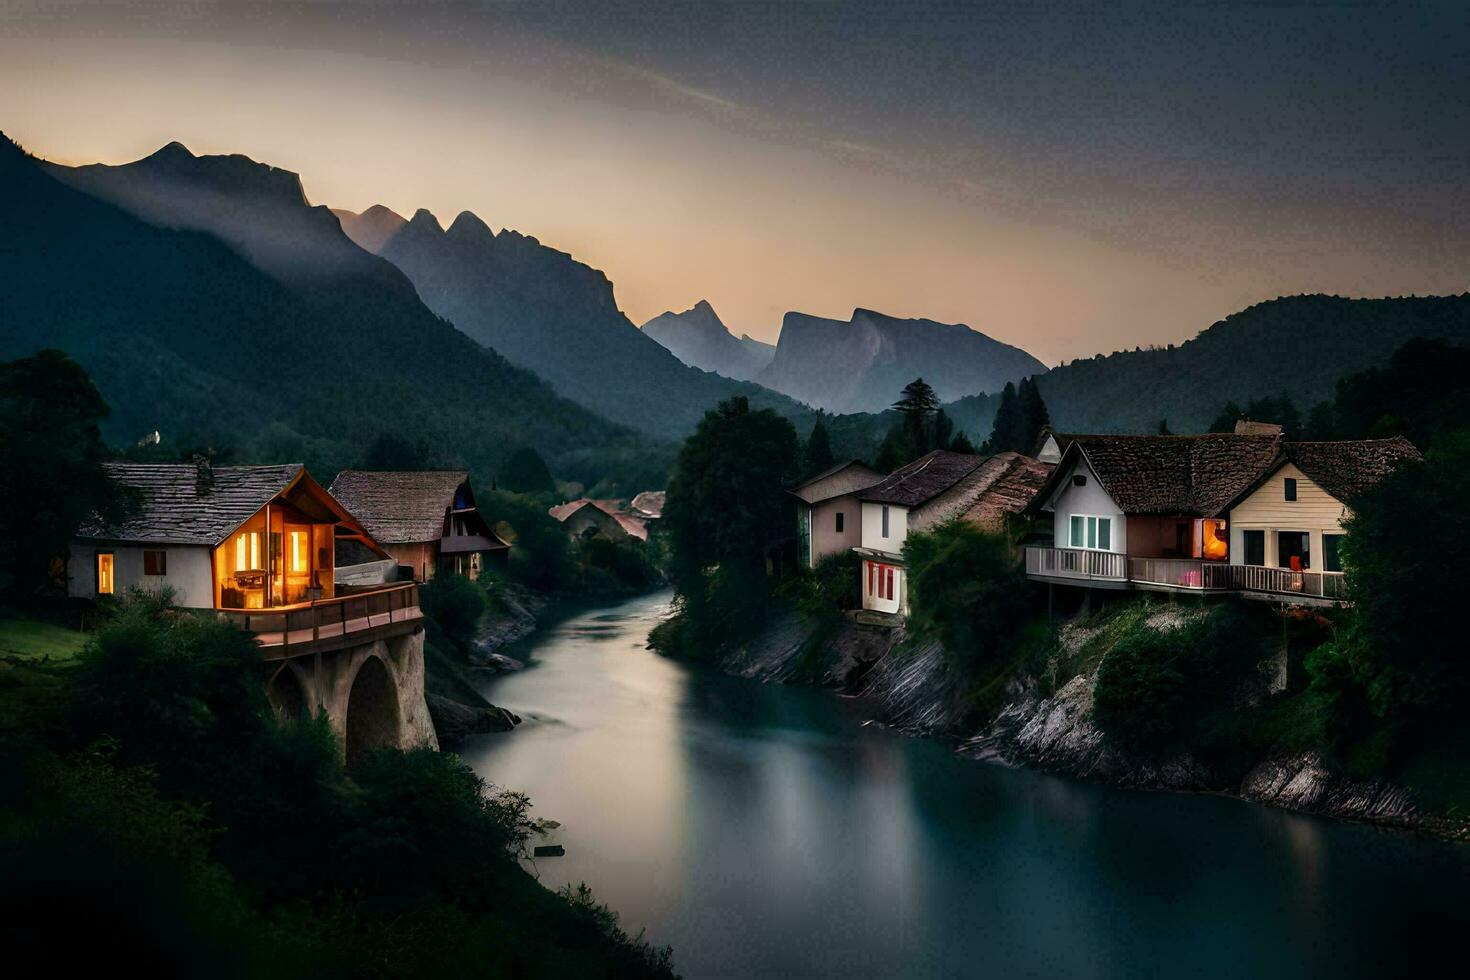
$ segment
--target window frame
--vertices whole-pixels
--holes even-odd
[[[116,595],[116,573],[117,563],[115,550],[95,550],[93,566],[94,574],[94,595]],[[102,560],[105,556],[108,560],[108,588],[104,591],[102,587]]]
[[[883,504],[881,507],[881,532],[880,536],[885,539],[890,538],[890,514],[889,505]]]
[[[1075,513],[1068,515],[1068,548],[1075,550],[1082,550],[1106,553],[1116,553],[1112,548],[1112,536],[1111,531],[1114,520],[1114,515]],[[1076,543],[1077,521],[1082,521],[1082,543]],[[1098,542],[1103,538],[1102,529],[1106,525],[1107,547],[1101,547]],[[1093,543],[1087,544],[1090,539]]]
[[[1340,546],[1345,534],[1341,532],[1330,532],[1324,531],[1321,536],[1322,540],[1322,571],[1329,573],[1342,573],[1344,570],[1341,559]]]
[[[1298,502],[1298,482],[1296,478],[1288,477],[1284,477],[1284,502]]]
[[[834,517],[834,532],[839,534],[844,533],[845,527],[845,512],[841,511],[836,511]]]
[[[162,577],[167,576],[167,551],[163,549],[143,549],[142,554],[143,575],[147,576]],[[157,570],[150,570],[150,557],[157,557]]]

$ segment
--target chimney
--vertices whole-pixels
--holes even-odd
[[[214,482],[214,474],[211,460],[208,455],[195,454],[192,458],[196,471],[196,492],[200,495],[206,494],[212,490]]]

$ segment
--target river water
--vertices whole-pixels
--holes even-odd
[[[562,822],[551,838],[566,845],[566,857],[538,859],[534,868],[549,887],[584,881],[620,914],[625,929],[674,946],[676,967],[687,977],[1380,976],[1430,970],[1423,957],[1439,949],[1459,951],[1470,921],[1470,847],[1291,814],[1226,798],[1117,790],[959,759],[944,745],[864,725],[860,705],[818,690],[758,684],[660,658],[645,648],[645,637],[670,600],[662,593],[571,616],[515,651],[529,666],[483,685],[487,696],[525,719],[513,733],[478,737],[462,753],[488,781],[530,793],[536,816]]]

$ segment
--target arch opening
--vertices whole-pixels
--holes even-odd
[[[294,669],[286,665],[275,674],[267,688],[267,698],[280,721],[296,721],[307,717],[309,712],[307,695],[301,680]]]
[[[349,695],[345,723],[345,744],[347,760],[350,763],[370,749],[398,745],[400,722],[395,685],[387,667],[379,656],[370,656],[360,665]]]

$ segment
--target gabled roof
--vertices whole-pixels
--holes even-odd
[[[104,540],[215,546],[274,498],[285,491],[305,473],[303,464],[203,468],[191,463],[147,463],[109,462],[102,464],[112,479],[136,492],[137,508],[117,526],[87,525],[78,531],[80,537]]]
[[[647,525],[639,518],[623,511],[617,500],[596,500],[584,498],[550,507],[548,512],[553,518],[563,523],[584,508],[590,507],[616,522],[629,535],[640,540],[646,540],[648,535]]]
[[[991,457],[981,468],[986,477],[978,493],[962,513],[965,519],[990,528],[1000,526],[1008,515],[1021,513],[1046,483],[1053,470],[1052,465],[1015,452],[1005,452]]]
[[[1283,443],[1281,451],[1256,479],[1238,493],[1221,509],[1221,513],[1239,503],[1288,462],[1295,464],[1307,477],[1340,502],[1349,503],[1375,486],[1404,462],[1423,458],[1417,448],[1405,437],[1399,436],[1388,439],[1292,442]]]
[[[883,475],[858,459],[851,459],[835,465],[793,487],[789,492],[810,505],[835,497],[842,496],[869,487],[883,479]],[[850,479],[837,488],[831,488],[836,492],[825,492],[819,489],[819,485],[842,473],[851,470]]]
[[[955,453],[943,450],[935,450],[895,471],[887,477],[860,493],[859,499],[866,502],[888,503],[909,507],[917,507],[940,495],[966,477],[987,460],[985,456]]]
[[[384,544],[420,543],[439,539],[444,533],[445,514],[455,503],[456,490],[469,479],[466,471],[362,471],[346,470],[336,477],[329,492],[359,519],[377,541]]]
[[[1179,436],[1074,435],[1054,473],[1034,499],[1030,510],[1043,508],[1071,472],[1077,459],[1085,460],[1110,498],[1124,514],[1176,514],[1186,516],[1215,516],[1268,467],[1280,449],[1280,437],[1226,434]]]

